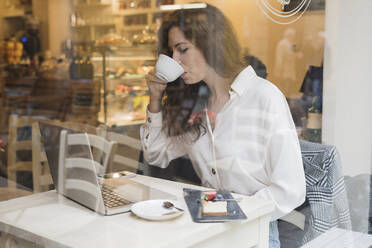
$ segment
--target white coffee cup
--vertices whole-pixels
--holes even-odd
[[[156,64],[155,69],[156,70],[155,74],[158,78],[163,80],[167,82],[171,82],[175,80],[184,73],[184,70],[180,64],[169,56],[162,54],[160,54]]]

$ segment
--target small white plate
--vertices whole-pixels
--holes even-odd
[[[139,217],[150,220],[165,220],[175,218],[183,214],[184,212],[185,211],[180,211],[174,208],[170,208],[168,209],[163,207],[163,203],[166,201],[172,202],[174,205],[182,209],[186,209],[185,208],[181,202],[173,200],[146,200],[148,201],[144,201],[136,203],[131,207],[131,211],[136,215]]]

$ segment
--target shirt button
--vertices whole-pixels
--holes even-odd
[[[147,134],[146,137],[147,140],[149,138],[149,134]]]
[[[147,120],[150,124],[151,122],[151,118],[149,117],[148,116]]]
[[[211,170],[213,175],[217,174],[216,173],[216,171],[213,167],[212,170]]]

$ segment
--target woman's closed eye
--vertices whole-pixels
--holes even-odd
[[[182,54],[187,52],[188,48],[182,48],[184,49],[180,49],[180,53],[182,53]]]

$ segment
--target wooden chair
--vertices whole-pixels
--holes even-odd
[[[8,187],[15,188],[17,184],[17,171],[31,171],[33,175],[33,186],[35,192],[41,192],[44,186],[52,185],[52,178],[51,178],[45,152],[40,141],[40,133],[37,121],[37,119],[27,116],[10,115],[9,120],[8,152],[8,166],[7,170],[8,174]],[[18,134],[20,129],[25,128],[31,129],[31,137],[25,137],[28,139],[22,140],[18,140]],[[16,153],[22,151],[31,151],[32,153],[31,157],[29,157],[27,161],[18,161]],[[28,132],[24,130],[26,134]]]
[[[53,181],[50,172],[50,170],[44,147],[40,140],[40,130],[38,122],[33,122],[32,125],[32,163],[33,191],[36,193],[45,191],[49,189],[49,185],[53,185]]]
[[[97,135],[100,131],[98,130],[103,130],[103,128],[106,129],[106,127],[105,126],[101,126],[97,127],[87,124],[79,122],[64,121],[56,120],[48,120],[44,119],[39,121],[40,122],[51,125],[59,127],[73,130],[77,132],[92,134]],[[102,151],[98,149],[93,148],[93,156],[94,158],[98,158],[102,155]]]
[[[63,167],[68,168],[73,165],[79,164],[80,167],[89,168],[94,166],[96,171],[98,175],[103,175],[106,171],[107,166],[111,163],[112,158],[116,148],[116,142],[107,140],[99,136],[91,134],[85,133],[79,133],[67,134],[67,130],[62,130],[60,136],[59,164],[59,171]],[[73,156],[69,156],[69,149],[73,149],[73,146],[84,146],[88,147],[88,154],[84,153],[74,153]],[[97,161],[93,158],[92,147],[101,150],[104,154],[103,159]]]
[[[68,134],[66,130],[62,130],[60,134],[59,156],[58,169],[58,184],[57,191],[63,194],[67,194],[71,198],[78,201],[84,205],[89,206],[95,210],[102,209],[103,208],[101,191],[97,187],[96,182],[92,182],[92,177],[95,178],[99,174],[104,174],[105,169],[112,158],[112,153],[115,147],[115,142],[110,142],[98,136],[85,133],[74,133]],[[101,149],[105,154],[104,160],[97,162],[90,156],[84,153],[71,155],[71,149],[73,149],[77,146],[87,146],[89,151],[93,145],[93,147]],[[88,153],[92,154],[91,151]]]
[[[121,171],[125,170],[133,172],[137,172],[138,167],[141,163],[138,161],[140,156],[141,146],[141,142],[137,139],[128,136],[113,132],[107,131],[107,127],[103,125],[96,127],[86,124],[79,123],[73,122],[63,122],[55,120],[40,120],[39,122],[57,126],[64,128],[70,129],[75,131],[80,132],[97,135],[106,139],[107,140],[116,142],[116,148],[114,152],[112,161],[107,165],[106,171],[108,172]],[[92,152],[94,160],[98,160],[104,156],[102,150],[96,149],[93,147]]]
[[[32,151],[32,142],[30,138],[26,140],[18,141],[18,131],[22,128],[32,128],[32,119],[27,117],[20,117],[16,115],[10,115],[9,120],[8,148],[8,166],[7,170],[8,178],[8,187],[12,188],[16,188],[17,182],[17,171],[32,171],[32,160],[24,161],[18,161],[17,156],[17,152],[22,151]]]
[[[58,122],[51,120],[42,120],[42,122],[49,123],[53,123],[76,131],[89,133],[90,134],[95,134],[108,140],[116,142],[116,148],[113,155],[113,160],[107,165],[106,172],[113,172],[127,170],[136,173],[140,164],[139,159],[142,148],[140,140],[133,138],[129,136],[110,131],[107,131],[107,126],[103,125],[96,127],[86,124],[71,122]],[[93,149],[93,157],[96,159],[102,156],[102,151],[98,149]]]

